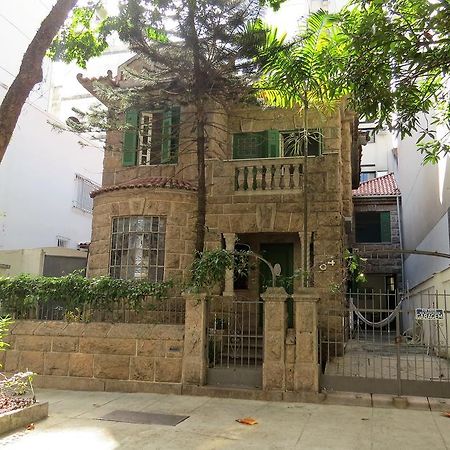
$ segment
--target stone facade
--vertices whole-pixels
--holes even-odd
[[[308,157],[306,168],[303,156],[284,156],[249,159],[233,159],[233,141],[239,133],[261,133],[277,129],[280,133],[302,129],[303,117],[301,110],[268,108],[231,103],[225,108],[212,102],[206,106],[206,184],[207,192],[205,245],[207,249],[220,248],[234,249],[237,242],[245,243],[258,255],[265,244],[292,244],[293,253],[292,270],[301,272],[303,248],[306,238],[309,243],[307,269],[312,285],[321,288],[321,301],[308,304],[295,301],[293,314],[296,324],[288,324],[285,298],[269,299],[266,307],[280,318],[278,329],[266,328],[269,334],[265,335],[265,351],[263,384],[266,390],[317,390],[317,356],[313,348],[318,346],[316,329],[321,320],[321,314],[342,298],[330,294],[331,284],[341,284],[345,275],[342,258],[344,249],[348,243],[345,226],[352,215],[352,181],[358,168],[358,149],[355,143],[355,116],[347,110],[344,102],[331,114],[325,115],[309,110],[307,128],[320,130],[322,147],[319,155]],[[122,161],[125,131],[108,131],[102,189],[94,195],[93,228],[88,267],[88,276],[108,275],[111,256],[112,222],[115,218],[133,216],[162,216],[166,218],[164,278],[186,278],[193,257],[197,200],[195,189],[197,181],[194,110],[189,106],[181,106],[177,162],[169,164],[125,166]],[[204,299],[197,303],[186,297],[186,313],[187,335],[184,344],[188,352],[183,361],[183,381],[188,384],[203,384],[205,380],[205,334],[206,308]],[[223,297],[256,300],[264,291],[259,265],[251,263],[248,276],[248,287],[235,291],[232,270],[227,271]],[[94,83],[105,82],[114,87],[132,87],[132,82],[121,69],[115,79],[92,80],[80,79],[83,85],[92,92]],[[308,236],[302,235],[305,214],[303,185],[307,175]],[[294,279],[293,294],[301,297],[302,281],[300,277]],[[129,68],[139,71],[142,67],[142,61],[134,59],[129,62]],[[314,315],[314,320],[307,324],[301,314]],[[97,374],[102,377],[108,370],[109,359],[105,359],[104,370]],[[113,114],[116,105],[107,104]],[[116,112],[120,121],[124,113]]]
[[[221,122],[210,129],[206,165],[207,190],[206,237],[207,248],[221,247],[225,233],[229,239],[241,240],[243,235],[253,241],[252,251],[258,252],[260,242],[289,240],[294,243],[295,269],[300,268],[303,224],[303,157],[232,160],[232,141],[234,133],[245,131],[257,132],[269,129],[286,130],[301,126],[302,118],[300,111],[255,108],[238,106],[226,112],[211,108],[211,120]],[[165,279],[184,276],[192,258],[195,235],[196,191],[145,186],[138,181],[156,177],[175,177],[183,182],[196,183],[195,160],[192,149],[192,126],[186,127],[192,114],[189,108],[181,108],[180,154],[177,164],[123,167],[121,160],[121,138],[119,132],[109,132],[104,164],[104,189],[94,198],[94,213],[92,239],[88,269],[89,276],[108,274],[111,239],[111,223],[113,218],[134,215],[158,215],[167,217]],[[323,136],[323,155],[308,157],[308,219],[309,239],[314,245],[311,253],[310,271],[314,273],[315,285],[326,287],[332,282],[338,282],[342,277],[341,257],[346,241],[344,226],[345,218],[352,215],[351,189],[352,115],[345,112],[343,106],[327,118],[310,112],[310,128],[321,128]],[[318,266],[333,259],[337,264],[318,271]],[[136,186],[124,186],[136,180]],[[242,182],[250,186],[244,190]]]
[[[167,384],[176,385],[181,384],[182,363],[184,344],[184,325],[119,324],[103,323],[69,323],[57,321],[16,321],[12,326],[7,340],[10,346],[7,351],[0,353],[1,363],[6,372],[30,370],[37,374],[36,385],[70,389],[159,391]],[[172,386],[166,385],[169,391]]]
[[[390,214],[391,243],[357,243],[356,240],[354,230],[351,236],[352,247],[358,251],[359,256],[368,260],[364,264],[364,273],[368,275],[394,275],[396,278],[396,284],[395,288],[401,290],[403,286],[402,273],[402,255],[399,253],[383,253],[382,250],[390,250],[401,249],[400,230],[398,212],[399,210],[396,199],[387,197],[383,198],[371,197],[362,198],[354,197],[354,212],[381,212],[388,211]]]

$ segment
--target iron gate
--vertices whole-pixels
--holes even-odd
[[[223,297],[216,297],[209,302],[207,339],[208,345],[208,362],[207,383],[215,385],[247,387],[262,387],[263,338],[263,303],[260,299],[255,301],[234,299]]]
[[[447,293],[429,292],[414,295],[393,293],[356,292],[348,294],[344,306],[329,309],[322,315],[320,323],[320,359],[322,368],[320,381],[322,389],[403,395],[414,395],[438,397],[450,397],[450,350],[449,339],[450,317],[450,299]]]

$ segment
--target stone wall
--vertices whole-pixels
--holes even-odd
[[[88,276],[92,277],[108,274],[110,254],[112,223],[112,218],[116,217],[136,215],[148,215],[163,216],[167,218],[165,244],[165,279],[182,278],[190,266],[194,249],[194,230],[196,210],[196,193],[192,191],[154,188],[134,188],[130,189],[102,193],[94,198],[94,207],[90,253],[88,264]]]
[[[364,272],[367,274],[396,274],[397,278],[397,286],[400,290],[403,284],[402,275],[402,258],[401,254],[396,254],[378,253],[383,249],[393,250],[401,248],[400,237],[399,220],[396,199],[388,198],[360,198],[354,197],[354,208],[355,212],[385,211],[390,211],[391,233],[391,243],[357,243],[353,231],[352,238],[353,248],[358,249],[360,256],[368,260],[364,265]]]
[[[182,361],[184,350],[184,325],[117,324],[105,323],[71,323],[56,321],[16,321],[12,326],[7,340],[10,345],[8,350],[0,353],[0,362],[6,372],[30,370],[38,374],[36,381],[37,386],[74,389],[142,391],[163,390],[165,384],[169,391],[181,383]]]

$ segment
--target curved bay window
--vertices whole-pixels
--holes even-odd
[[[114,278],[147,280],[151,282],[162,281],[164,277],[165,235],[166,223],[165,217],[151,216],[133,216],[127,217],[113,218],[112,229],[110,269],[110,276]]]

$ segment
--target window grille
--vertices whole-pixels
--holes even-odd
[[[77,174],[76,175],[76,198],[73,202],[73,207],[80,209],[85,212],[92,213],[93,207],[93,200],[90,196],[91,192],[99,188],[100,186],[94,182]]]
[[[110,276],[114,278],[147,280],[152,282],[163,281],[164,277],[165,243],[165,236],[166,220],[164,217],[152,216],[133,216],[129,217],[114,218],[112,225],[111,257],[110,262]]]
[[[282,155],[286,157],[299,156],[303,156],[304,152],[305,141],[304,130],[289,130],[287,131],[281,131],[280,134],[282,151]],[[322,130],[318,129],[308,129],[308,156],[321,156],[323,149]]]

